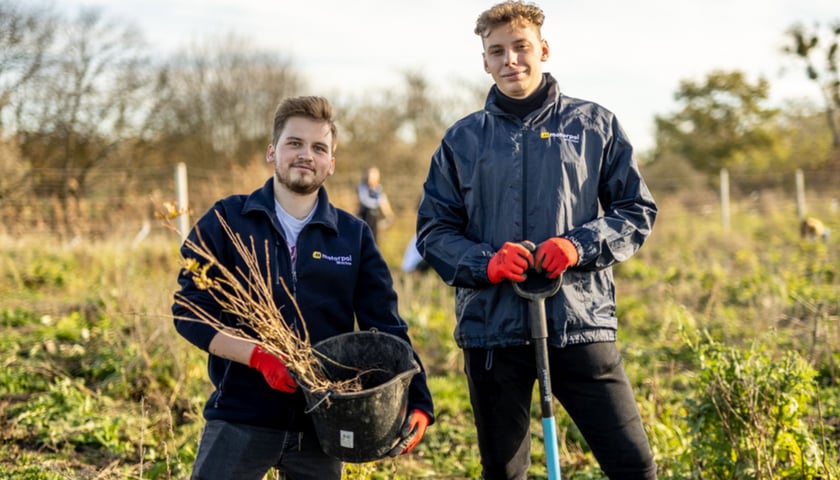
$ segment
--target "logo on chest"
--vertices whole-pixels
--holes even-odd
[[[544,131],[540,133],[540,138],[545,139],[549,139],[553,138],[562,141],[573,143],[580,143],[580,134],[568,134],[560,132],[553,133],[551,132]]]
[[[312,256],[313,259],[318,260],[325,261],[333,263],[337,265],[347,266],[351,266],[353,260],[351,255],[331,255],[324,253],[320,251],[313,251]]]

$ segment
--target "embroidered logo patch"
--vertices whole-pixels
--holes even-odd
[[[337,265],[352,266],[352,255],[329,255],[324,253],[320,251],[313,251],[312,258],[318,260],[325,260],[336,264]]]
[[[544,131],[540,133],[540,138],[545,139],[556,138],[562,141],[567,141],[573,143],[580,143],[580,134],[567,134],[560,132],[553,133],[551,132]]]

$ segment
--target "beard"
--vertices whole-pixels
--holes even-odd
[[[302,195],[306,195],[315,192],[320,188],[326,177],[320,178],[317,171],[310,175],[304,175],[299,172],[290,170],[281,171],[275,167],[275,177],[278,183],[282,185],[291,192]]]

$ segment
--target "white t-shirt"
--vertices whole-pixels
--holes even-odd
[[[310,222],[317,208],[318,204],[318,200],[304,219],[298,219],[291,215],[283,209],[279,202],[275,198],[275,211],[284,233],[291,257],[293,265],[296,261],[296,244],[299,234],[305,225]]]

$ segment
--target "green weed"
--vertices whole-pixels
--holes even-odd
[[[738,212],[731,232],[724,233],[714,219],[702,220],[666,200],[652,238],[638,254],[615,269],[620,348],[659,467],[659,478],[767,478],[770,465],[790,478],[838,478],[840,431],[840,280],[840,245],[800,241],[792,215]],[[186,477],[193,461],[203,421],[201,412],[209,387],[204,354],[175,334],[169,312],[177,269],[177,239],[151,236],[135,249],[117,239],[69,246],[47,241],[17,241],[0,244],[0,352],[0,479],[134,478],[169,479]],[[412,339],[426,367],[438,417],[412,455],[347,467],[346,479],[479,478],[481,470],[461,354],[452,337],[455,322],[453,292],[433,272],[394,273],[394,282]],[[564,476],[583,479],[604,478],[584,440],[560,406],[555,406]],[[410,233],[410,220],[383,233],[387,261],[396,267]],[[536,403],[533,408],[531,478],[546,478],[541,430]],[[697,341],[702,330],[708,341]]]

